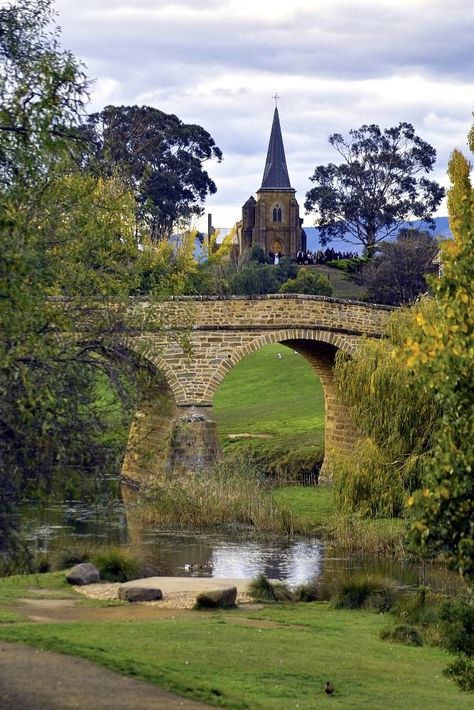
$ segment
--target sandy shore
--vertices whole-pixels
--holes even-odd
[[[252,601],[247,592],[249,580],[235,579],[223,579],[192,577],[153,577],[136,580],[137,586],[157,586],[163,592],[163,599],[158,601],[141,603],[151,606],[158,606],[164,609],[192,609],[196,601],[197,595],[203,591],[233,586],[237,587],[237,604],[248,603]],[[89,598],[104,600],[117,600],[120,583],[114,583],[102,582],[102,583],[80,586],[74,586],[75,591]]]

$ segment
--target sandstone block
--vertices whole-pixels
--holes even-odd
[[[202,592],[198,595],[196,601],[198,606],[205,608],[232,608],[236,606],[235,602],[237,594],[237,588],[234,586],[232,587],[210,590]]]
[[[90,563],[80,563],[71,568],[66,574],[66,579],[70,584],[79,585],[86,585],[100,582],[100,574],[96,567]]]

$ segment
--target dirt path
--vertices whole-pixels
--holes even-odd
[[[204,710],[210,706],[174,695],[156,686],[120,675],[83,659],[0,641],[0,710],[180,710]]]

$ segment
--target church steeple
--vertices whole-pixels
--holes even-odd
[[[292,190],[287,167],[278,111],[277,107],[275,107],[271,132],[266,161],[262,182],[260,190]]]

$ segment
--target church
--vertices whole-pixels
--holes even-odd
[[[242,218],[236,225],[236,232],[239,254],[244,253],[256,245],[262,248],[266,256],[276,254],[294,259],[298,251],[306,251],[306,235],[302,227],[303,220],[299,215],[299,206],[295,196],[296,191],[292,188],[287,167],[278,110],[275,106],[269,143],[261,187],[256,191],[256,200],[252,194],[242,207]]]

